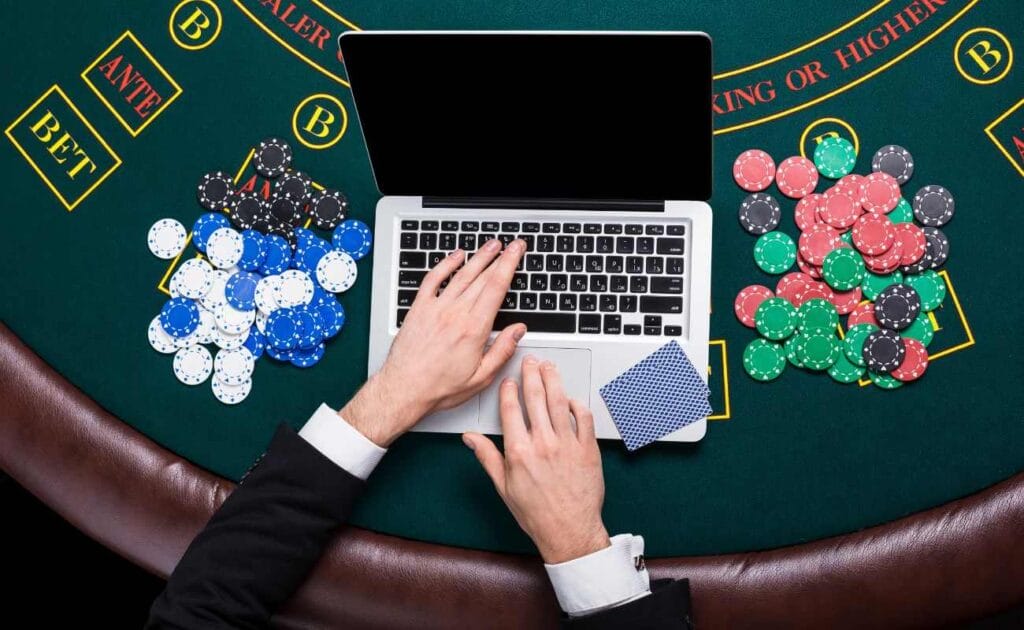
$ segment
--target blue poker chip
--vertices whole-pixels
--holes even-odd
[[[323,329],[323,335],[325,339],[330,339],[337,335],[345,324],[345,312],[343,306],[331,295],[329,300],[315,307],[315,310],[321,322]]]
[[[266,252],[264,248],[264,236],[255,230],[245,230],[241,233],[243,240],[243,248],[242,255],[237,266],[246,271],[256,271],[266,258]]]
[[[315,315],[313,310],[305,306],[301,306],[293,309],[293,318],[297,325],[298,335],[298,347],[301,349],[307,349],[311,348],[323,340],[323,327],[318,317]]]
[[[265,258],[259,267],[259,271],[264,275],[270,275],[279,274],[288,269],[291,261],[291,250],[288,241],[277,235],[269,235],[264,238],[264,248],[266,252]]]
[[[291,356],[290,361],[295,367],[306,368],[311,367],[320,361],[323,357],[325,353],[325,345],[321,342],[311,348],[305,349],[298,349],[291,351]]]
[[[255,325],[250,328],[249,334],[241,347],[248,349],[254,359],[259,359],[263,354],[266,347],[266,342],[264,336]]]
[[[320,260],[327,252],[331,250],[331,245],[322,239],[317,238],[308,242],[306,246],[301,252],[296,251],[296,261],[299,261],[295,268],[308,272],[315,281],[316,267]]]
[[[294,351],[289,349],[288,350],[276,348],[268,344],[265,348],[266,354],[277,361],[286,362],[290,362]]]
[[[176,338],[186,337],[198,328],[200,321],[199,309],[194,300],[182,297],[170,298],[162,308],[160,314],[161,325],[166,333]]]
[[[235,309],[241,311],[249,311],[256,308],[255,301],[255,288],[262,276],[255,273],[244,271],[239,271],[229,277],[225,284],[224,294],[227,302]]]
[[[267,343],[267,352],[271,348],[279,350],[289,350],[295,348],[299,342],[299,332],[298,323],[295,318],[293,309],[287,308],[282,308],[271,313],[266,322],[264,330]]]
[[[347,253],[355,260],[360,260],[370,252],[372,241],[371,231],[365,223],[354,219],[349,219],[342,222],[334,231],[332,238],[332,242],[335,248]]]
[[[196,221],[193,226],[192,233],[192,242],[198,251],[205,253],[208,239],[216,230],[225,227],[232,227],[229,218],[223,213],[211,213],[202,214]]]
[[[293,234],[295,238],[296,251],[302,251],[311,241],[319,239],[311,229],[300,227],[295,227],[293,230]]]
[[[309,306],[312,307],[320,306],[329,300],[333,300],[335,299],[334,295],[329,293],[321,287],[319,285],[316,281],[315,275],[311,275],[311,278],[314,282],[314,294]]]

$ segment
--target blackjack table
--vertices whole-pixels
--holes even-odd
[[[1024,601],[1024,387],[1024,336],[1020,331],[1021,206],[1024,199],[1024,5],[1014,0],[909,0],[694,2],[516,2],[313,0],[204,0],[72,3],[40,0],[5,9],[6,89],[1,104],[3,189],[0,467],[83,531],[157,575],[167,576],[189,541],[265,447],[280,422],[300,427],[322,401],[340,408],[366,378],[373,253],[359,260],[356,284],[339,296],[346,322],[316,365],[305,368],[263,357],[255,366],[250,394],[237,405],[220,403],[208,382],[189,387],[175,378],[171,357],[151,348],[146,330],[170,295],[169,278],[195,251],[160,260],[147,249],[147,231],[160,218],[178,219],[189,231],[201,213],[195,190],[201,175],[218,169],[257,194],[273,186],[254,166],[254,151],[267,136],[285,140],[314,187],[340,189],[348,200],[348,217],[373,225],[377,191],[336,38],[348,30],[704,30],[714,45],[713,245],[709,382],[712,409],[705,438],[697,443],[659,443],[628,453],[619,440],[602,441],[608,530],[643,534],[653,577],[690,577],[697,623],[718,626],[918,626],[972,619]],[[864,378],[845,385],[822,373],[788,366],[776,380],[760,383],[744,370],[744,350],[759,334],[737,319],[733,301],[745,286],[779,282],[754,264],[754,242],[736,217],[747,192],[733,180],[734,159],[748,149],[765,150],[775,161],[812,156],[826,138],[845,138],[855,149],[853,172],[868,175],[877,149],[895,144],[912,154],[914,169],[899,191],[909,203],[923,186],[942,185],[955,199],[956,215],[943,226],[949,257],[937,270],[946,298],[929,315],[928,368],[921,378],[891,390]],[[351,520],[277,621],[283,627],[548,627],[559,615],[535,552],[458,436],[415,432],[398,440],[375,472]],[[616,117],[616,77],[607,77],[607,124],[593,133],[630,134],[630,121]],[[778,229],[797,240],[796,201],[770,186],[783,214]],[[529,86],[529,67],[507,80]],[[686,147],[673,159],[687,169]],[[836,183],[822,176],[817,193]]]

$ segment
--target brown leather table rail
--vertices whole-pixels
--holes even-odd
[[[653,577],[690,577],[697,625],[705,627],[832,627],[917,627],[947,624],[991,614],[1024,601],[1024,472],[979,493],[885,525],[821,541],[758,553],[654,559],[648,565]],[[8,329],[0,323],[0,467],[84,533],[159,576],[167,576],[192,538],[234,486],[170,453],[108,413],[43,362]],[[462,627],[540,628],[555,626],[559,612],[538,558],[467,550],[401,539],[351,527],[342,531],[303,587],[276,620],[284,628],[397,628]]]

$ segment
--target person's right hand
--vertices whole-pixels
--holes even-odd
[[[465,433],[462,439],[474,452],[503,500],[527,535],[532,539],[546,564],[555,564],[581,557],[610,546],[610,540],[601,516],[604,488],[600,453],[595,435],[593,416],[582,402],[568,399],[556,367],[549,361],[539,362],[535,357],[526,356],[521,364],[524,402],[529,421],[524,420],[516,382],[507,378],[500,386],[500,411],[505,447],[504,458],[492,441],[478,433]]]

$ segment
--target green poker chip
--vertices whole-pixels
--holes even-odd
[[[943,279],[935,270],[928,269],[919,274],[908,275],[904,279],[904,283],[915,289],[920,297],[922,312],[930,312],[940,307],[946,296],[947,288]]]
[[[764,234],[758,238],[754,248],[754,258],[756,265],[768,274],[782,274],[789,270],[796,261],[797,253],[797,247],[791,237],[782,232],[774,231]]]
[[[888,215],[888,216],[893,223],[912,223],[914,219],[913,210],[911,204],[901,197],[897,205]]]
[[[896,270],[888,275],[879,275],[866,271],[863,279],[860,285],[862,289],[863,297],[870,300],[875,300],[882,290],[893,284],[899,284],[903,283],[903,275],[900,270]]]
[[[935,332],[930,319],[926,313],[922,312],[918,316],[909,327],[900,332],[902,337],[915,339],[920,342],[927,348],[933,340]]]
[[[814,331],[809,333],[804,333],[798,348],[799,356],[804,366],[812,370],[820,371],[831,367],[842,352],[840,346],[838,338],[833,334],[820,331]]]
[[[799,318],[796,308],[788,301],[783,298],[775,297],[764,300],[757,309],[755,313],[755,326],[758,332],[764,337],[771,340],[781,340],[790,336],[796,328]]]
[[[868,336],[879,328],[869,323],[861,323],[850,328],[845,334],[843,345],[844,354],[849,361],[856,366],[865,368],[866,364],[863,357],[863,346]]]
[[[843,242],[852,247],[853,247],[852,234],[852,230],[848,230],[841,233],[840,238]]]
[[[799,346],[803,337],[799,332],[795,332],[784,342],[784,350],[788,361],[794,366],[802,369],[804,366],[799,356]]]
[[[846,384],[853,383],[857,381],[864,376],[866,369],[862,367],[852,364],[849,360],[843,353],[840,353],[833,365],[828,368],[828,375],[838,382]]]
[[[873,372],[868,372],[871,380],[875,385],[883,389],[892,390],[901,387],[904,383],[887,374],[880,374]]]
[[[822,266],[822,274],[826,282],[833,288],[839,291],[848,291],[859,285],[864,278],[865,268],[861,255],[855,249],[842,247],[829,252],[825,257]]]
[[[822,331],[832,334],[838,324],[838,314],[833,304],[823,298],[812,298],[799,307],[799,328],[801,332],[808,333],[818,331]]]
[[[818,171],[827,178],[837,179],[851,173],[856,163],[856,152],[852,143],[844,138],[838,137],[827,137],[818,144],[813,155],[813,162]]]
[[[763,382],[773,380],[782,374],[786,365],[786,356],[782,345],[763,339],[755,339],[746,346],[743,355],[743,362],[745,370],[753,379]]]

